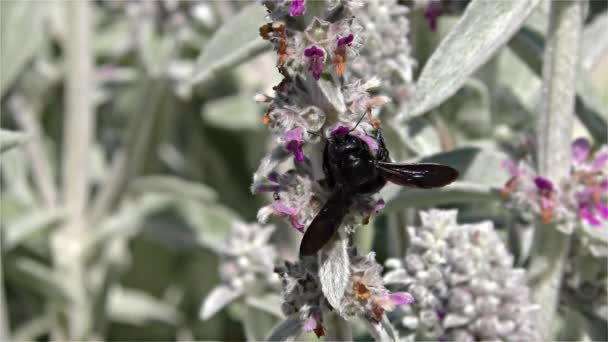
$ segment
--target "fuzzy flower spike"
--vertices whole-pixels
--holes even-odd
[[[328,140],[348,133],[362,140],[372,153],[379,153],[379,143],[376,139],[379,122],[374,116],[391,100],[385,95],[370,95],[370,90],[382,84],[375,74],[379,70],[388,80],[395,70],[382,70],[379,58],[399,69],[403,77],[395,82],[401,85],[408,83],[412,64],[408,52],[406,8],[393,1],[382,1],[375,5],[355,0],[315,2],[314,15],[312,10],[305,15],[304,0],[263,0],[272,21],[260,27],[260,36],[272,44],[277,56],[277,67],[284,79],[273,88],[275,94],[255,96],[258,102],[268,106],[263,121],[275,137],[276,145],[261,161],[254,175],[251,188],[254,193],[272,192],[272,201],[258,210],[258,220],[265,223],[273,217],[283,218],[296,230],[303,233],[327,202],[333,189],[324,178],[323,163],[323,149]],[[333,240],[322,248],[315,256],[303,257],[276,270],[282,281],[283,311],[296,334],[309,330],[320,336],[332,329],[323,317],[330,310],[347,320],[358,318],[367,322],[371,333],[385,322],[385,313],[414,303],[414,295],[404,291],[389,291],[384,285],[381,275],[382,268],[376,261],[373,253],[362,256],[351,246],[349,235],[385,206],[383,201],[370,194],[362,194],[353,197]],[[322,78],[328,58],[335,72]],[[367,12],[373,8],[380,16],[368,17]],[[396,88],[392,84],[387,84],[379,93]],[[373,42],[366,47],[366,40]],[[386,32],[393,33],[384,38]]]
[[[597,228],[605,226],[608,221],[608,176],[605,169],[608,164],[608,146],[601,146],[596,153],[592,155],[590,142],[582,137],[573,142],[571,148],[572,163],[570,176],[566,179],[560,180],[552,180],[537,174],[527,161],[522,161],[517,165],[507,160],[504,165],[513,177],[507,183],[503,189],[503,193],[509,200],[508,205],[519,212],[522,217],[530,221],[529,213],[537,213],[545,224],[556,221],[567,223],[559,227],[566,227],[566,233],[572,233],[575,227],[582,227],[584,230],[586,225]]]

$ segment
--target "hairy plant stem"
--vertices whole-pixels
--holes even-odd
[[[67,13],[67,26],[71,34],[66,41],[66,83],[64,131],[62,170],[63,199],[67,213],[66,223],[53,237],[52,243],[54,263],[56,267],[56,276],[61,279],[70,298],[67,304],[59,308],[59,314],[65,318],[66,326],[55,328],[65,330],[52,332],[54,336],[64,336],[71,340],[86,340],[92,321],[89,298],[86,281],[86,268],[81,246],[89,231],[85,211],[87,203],[89,180],[88,172],[89,166],[88,157],[94,132],[95,116],[93,102],[94,60],[92,46],[92,16],[89,2],[84,1],[65,2]]]
[[[543,106],[537,129],[538,140],[538,173],[558,183],[568,176],[571,162],[570,145],[574,120],[575,88],[575,80],[578,64],[579,43],[585,5],[585,1],[556,1],[551,3],[550,18],[543,67]],[[537,324],[542,340],[554,340],[552,323],[553,324],[559,301],[559,295],[565,262],[569,251],[570,243],[570,236],[561,232],[557,227],[559,223],[548,225],[538,225],[535,232],[536,236],[530,268],[532,279],[532,292],[534,301],[541,306],[537,318]]]

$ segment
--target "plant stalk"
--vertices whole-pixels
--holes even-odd
[[[551,6],[546,48],[544,54],[543,77],[543,97],[542,110],[537,129],[538,140],[538,166],[539,174],[559,183],[568,177],[570,171],[571,157],[570,147],[574,117],[576,75],[578,68],[578,55],[581,30],[586,3],[582,1],[553,1]],[[552,326],[558,306],[560,290],[565,262],[570,248],[570,235],[562,233],[558,228],[559,223],[547,225],[538,225],[535,232],[536,236],[530,268],[530,272],[533,276],[532,285],[533,300],[541,306],[537,316],[537,326],[543,340],[554,340]]]
[[[91,4],[87,1],[73,1],[65,3],[67,14],[67,26],[71,34],[65,42],[66,60],[66,81],[64,131],[62,170],[63,200],[67,215],[65,224],[53,237],[53,255],[58,279],[63,279],[67,292],[71,296],[67,304],[59,308],[61,315],[65,317],[65,334],[54,332],[56,336],[66,336],[71,340],[86,340],[90,329],[92,320],[86,281],[86,272],[82,252],[82,242],[89,233],[85,212],[89,188],[89,167],[88,158],[94,133],[95,116],[93,103],[94,61],[92,46],[92,22]]]

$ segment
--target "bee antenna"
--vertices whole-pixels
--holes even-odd
[[[308,130],[307,131],[308,134],[320,137],[322,135],[320,134],[319,133]]]
[[[364,113],[357,122],[356,125],[349,131],[351,132],[355,130],[361,122],[363,118],[364,118],[367,113]]]

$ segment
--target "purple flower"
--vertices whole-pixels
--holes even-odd
[[[334,137],[336,136],[348,134],[350,132],[350,128],[345,126],[337,126],[337,127],[333,129],[330,133],[330,136]]]
[[[590,150],[590,144],[588,140],[584,138],[578,138],[573,142],[571,147],[572,153],[572,157],[575,165],[578,165],[584,162],[588,159]]]
[[[507,160],[509,159],[505,160],[501,163],[501,166],[505,169],[514,177],[519,176],[521,173],[521,171],[515,163],[511,160]]]
[[[553,211],[555,204],[553,198],[553,192],[554,188],[553,183],[548,179],[540,176],[534,178],[534,182],[537,188],[538,192],[541,197],[540,199],[541,203],[541,218],[544,223],[548,223],[552,220],[553,216]]]
[[[295,16],[301,16],[304,14],[305,10],[304,4],[304,0],[292,0],[291,5],[289,11],[290,16],[294,17]]]
[[[337,47],[339,48],[343,47],[352,43],[354,39],[354,35],[352,34],[350,34],[346,36],[338,39],[337,42]]]
[[[324,50],[313,45],[305,50],[304,53],[305,57],[310,58],[309,65],[309,70],[313,75],[316,80],[319,80],[321,75],[324,64],[324,58],[325,54]]]
[[[551,194],[553,190],[553,184],[549,179],[542,177],[539,176],[534,179],[534,182],[541,195],[547,196]]]
[[[377,317],[381,317],[382,313],[385,311],[391,311],[395,309],[395,307],[406,304],[410,304],[414,302],[414,297],[410,294],[406,292],[400,292],[398,293],[391,293],[381,296],[383,297],[378,296],[373,298],[373,300],[377,306],[377,310],[379,310]]]
[[[381,198],[375,203],[374,207],[374,211],[377,213],[385,207],[385,201]]]
[[[321,318],[318,310],[314,310],[311,314],[304,322],[303,326],[303,330],[306,332],[314,331],[317,337],[325,336],[324,335],[324,329],[322,325]]]
[[[392,301],[395,306],[398,306],[406,304],[410,304],[414,302],[414,297],[408,293],[404,292],[400,292],[398,293],[392,293],[388,295],[389,299]]]
[[[299,221],[298,216],[299,210],[296,208],[292,208],[279,201],[274,201],[272,204],[272,209],[279,215],[288,217],[291,224],[294,228],[303,233],[305,227]]]
[[[303,130],[300,126],[290,130],[283,134],[282,139],[286,144],[286,149],[294,154],[296,162],[304,162],[304,154],[302,148],[304,144],[303,135]]]
[[[378,149],[378,145],[377,141],[373,138],[362,132],[356,132],[355,135],[360,139],[366,143],[370,149],[370,150],[375,151]]]
[[[442,10],[441,6],[441,2],[438,0],[430,0],[427,4],[424,11],[424,15],[428,23],[431,30],[435,32],[437,28],[437,19],[441,14]]]
[[[592,162],[591,167],[592,171],[599,171],[605,168],[606,165],[608,161],[608,151],[604,150],[597,153],[593,161]]]
[[[599,226],[601,223],[600,218],[608,219],[608,206],[605,202],[605,196],[608,190],[604,183],[608,183],[605,181],[599,184],[594,184],[577,193],[578,214],[582,220],[586,221],[593,226]]]

